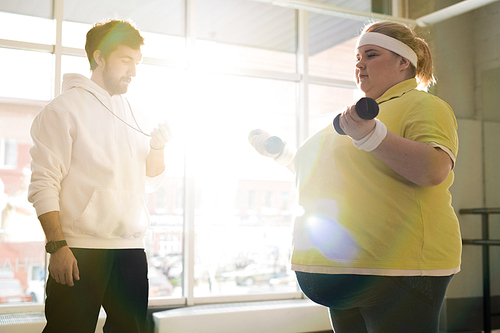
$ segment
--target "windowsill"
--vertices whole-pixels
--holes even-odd
[[[160,333],[166,332],[171,333],[199,332],[208,331],[222,333],[237,332],[241,333],[250,332],[268,333],[297,331],[308,332],[331,331],[327,308],[314,303],[308,299],[296,299],[294,300],[280,300],[199,305],[172,309],[153,313],[153,320],[155,327],[155,332]],[[0,315],[0,330],[4,333],[12,333],[17,332],[30,333],[40,332],[46,323],[42,312],[7,314]],[[96,333],[101,333],[105,320],[105,312],[101,309]]]
[[[157,312],[153,313],[155,332],[161,333],[208,332],[228,333],[233,332],[245,333],[250,332],[268,333],[283,332],[309,332],[330,331],[331,327],[327,308],[314,303],[308,299],[297,299],[295,300],[265,301],[217,304],[199,305]]]
[[[44,310],[44,304],[19,304],[11,305],[3,304],[1,305],[0,306],[0,316],[4,314],[9,314],[28,313],[43,312]]]
[[[40,311],[27,312],[27,306],[22,307],[25,311],[21,313],[0,314],[0,331],[3,333],[15,333],[19,332],[28,333],[37,333],[42,331],[46,323],[45,316],[43,310],[43,305],[39,305]],[[95,333],[102,333],[106,317],[105,311],[101,308],[98,321],[96,328]]]

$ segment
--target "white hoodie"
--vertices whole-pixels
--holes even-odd
[[[152,178],[146,177],[146,159],[149,148],[149,138],[126,125],[118,117],[136,129],[138,126],[126,101],[121,95],[110,96],[107,91],[89,79],[79,74],[65,74],[63,81],[63,93],[43,108],[34,120],[31,130],[33,145],[30,149],[32,177],[28,195],[29,201],[33,203],[38,215],[53,211],[59,211],[62,231],[69,247],[110,249],[129,248],[144,248],[143,239],[149,223],[149,215],[144,200],[146,187],[155,189],[163,179],[165,174]]]

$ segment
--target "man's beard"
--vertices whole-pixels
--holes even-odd
[[[103,80],[108,92],[112,95],[119,94],[123,94],[127,92],[128,88],[128,84],[126,84],[124,80],[128,79],[126,78],[128,77],[120,77],[118,78],[111,75],[107,68],[104,68],[103,75]]]

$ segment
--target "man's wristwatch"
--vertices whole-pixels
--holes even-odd
[[[46,252],[50,254],[54,254],[58,249],[62,247],[67,246],[67,242],[64,240],[60,240],[62,241],[51,241],[47,242],[45,246]]]

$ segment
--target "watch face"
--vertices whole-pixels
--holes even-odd
[[[51,241],[47,242],[45,248],[48,253],[52,254],[54,253],[60,248],[67,245],[66,241],[64,240],[60,241]]]
[[[54,243],[54,242],[50,241],[52,242],[48,242],[45,247],[47,252],[49,253],[53,253],[54,252],[56,247]]]

